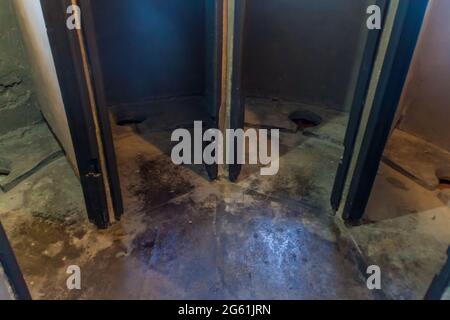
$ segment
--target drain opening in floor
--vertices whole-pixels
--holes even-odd
[[[443,190],[445,190],[450,189],[450,177],[449,179],[445,178],[441,178],[439,181],[438,189]]]
[[[320,125],[322,121],[321,117],[311,112],[307,112],[301,111],[303,112],[295,112],[289,116],[290,120],[294,122],[296,124],[299,131],[303,131],[306,129],[316,127]]]
[[[0,176],[6,176],[10,174],[10,171],[7,169],[5,169],[0,167]]]

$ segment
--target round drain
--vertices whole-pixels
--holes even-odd
[[[293,113],[289,116],[290,120],[294,122],[297,126],[298,130],[303,131],[306,129],[319,126],[322,122],[322,118],[314,113],[313,112],[305,111],[299,111]]]
[[[441,178],[440,180],[439,178],[439,182],[438,189],[443,190],[445,190],[450,189],[450,179],[445,178]]]

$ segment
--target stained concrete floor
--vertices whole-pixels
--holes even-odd
[[[392,299],[419,299],[423,298],[434,276],[439,273],[447,258],[446,252],[450,244],[450,208],[439,199],[439,191],[430,191],[426,189],[387,165],[382,163],[368,206],[363,224],[349,230],[365,261],[379,265],[384,272],[382,280],[384,290]]]
[[[191,190],[160,204],[159,195],[148,189],[146,167],[141,165],[138,180],[129,179],[129,196],[126,201],[127,212],[123,220],[106,231],[98,231],[86,222],[76,221],[82,213],[71,210],[70,219],[51,220],[28,212],[11,211],[0,214],[33,295],[37,299],[279,299],[332,298],[370,299],[375,297],[366,287],[352,259],[353,252],[349,243],[342,238],[330,215],[320,215],[305,208],[289,205],[224,182],[208,183],[202,180]],[[82,291],[70,292],[65,286],[67,265],[78,264],[82,271]],[[30,188],[41,184],[42,179],[49,179],[50,174],[42,171],[43,177],[34,176]],[[162,166],[168,176],[179,176],[182,172]],[[182,178],[178,185],[190,185],[194,181]]]
[[[405,270],[413,270],[415,275],[420,272],[423,252],[412,249],[415,241],[412,236],[400,239],[394,230],[400,226],[386,220],[350,229],[328,211],[326,197],[339,155],[339,148],[325,139],[294,133],[282,137],[283,151],[280,177],[264,182],[249,168],[244,168],[242,179],[234,185],[223,179],[210,183],[203,168],[196,166],[174,166],[169,158],[170,146],[170,132],[149,130],[144,122],[137,127],[114,127],[117,154],[126,210],[125,217],[106,231],[99,231],[86,221],[81,192],[77,185],[77,180],[65,159],[59,159],[39,171],[7,193],[0,193],[0,218],[8,234],[34,299],[374,299],[419,297],[439,260],[431,259],[422,276],[410,280],[400,274]],[[367,290],[363,270],[373,261],[386,264],[390,277],[382,291]],[[82,274],[82,291],[69,291],[66,287],[66,267],[75,264],[80,266]],[[397,264],[396,242],[400,241],[404,255],[413,254],[405,264]],[[433,250],[442,247],[434,245],[427,258],[441,256]],[[415,286],[408,285],[416,280],[421,282]],[[384,252],[382,256],[371,253]]]

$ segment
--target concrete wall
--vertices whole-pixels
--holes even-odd
[[[244,55],[244,66],[245,88],[247,95],[270,97],[277,97],[295,100],[314,105],[321,105],[343,110],[349,108],[349,92],[353,89],[355,78],[355,70],[365,39],[366,30],[367,8],[373,1],[357,0],[275,0],[248,0],[246,33]]]
[[[204,94],[205,86],[205,24],[205,5],[203,0],[157,0],[153,1],[143,0],[126,1],[122,0],[92,0],[96,32],[102,67],[107,101],[109,105],[124,104],[143,101],[161,97]]]
[[[1,0],[0,3],[0,135],[42,121],[42,117],[37,106],[36,100],[33,94],[30,73],[30,68],[28,64],[19,26],[10,0]]]
[[[70,162],[76,169],[76,159],[67,119],[57,77],[46,29],[40,2],[35,0],[13,0],[14,4],[28,56],[34,82],[34,87],[41,111],[52,130],[64,149]]]
[[[400,105],[402,112],[400,125],[401,129],[420,137],[450,151],[450,20],[449,16],[450,10],[450,1],[444,0],[431,0],[427,15],[418,44]]]

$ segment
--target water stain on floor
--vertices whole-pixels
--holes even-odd
[[[167,156],[161,156],[151,159],[147,159],[143,156],[138,156],[136,160],[139,176],[139,183],[130,191],[136,196],[140,198],[146,208],[151,208],[165,203],[171,199],[183,194],[187,193],[195,187],[186,179],[180,166],[175,166]]]

